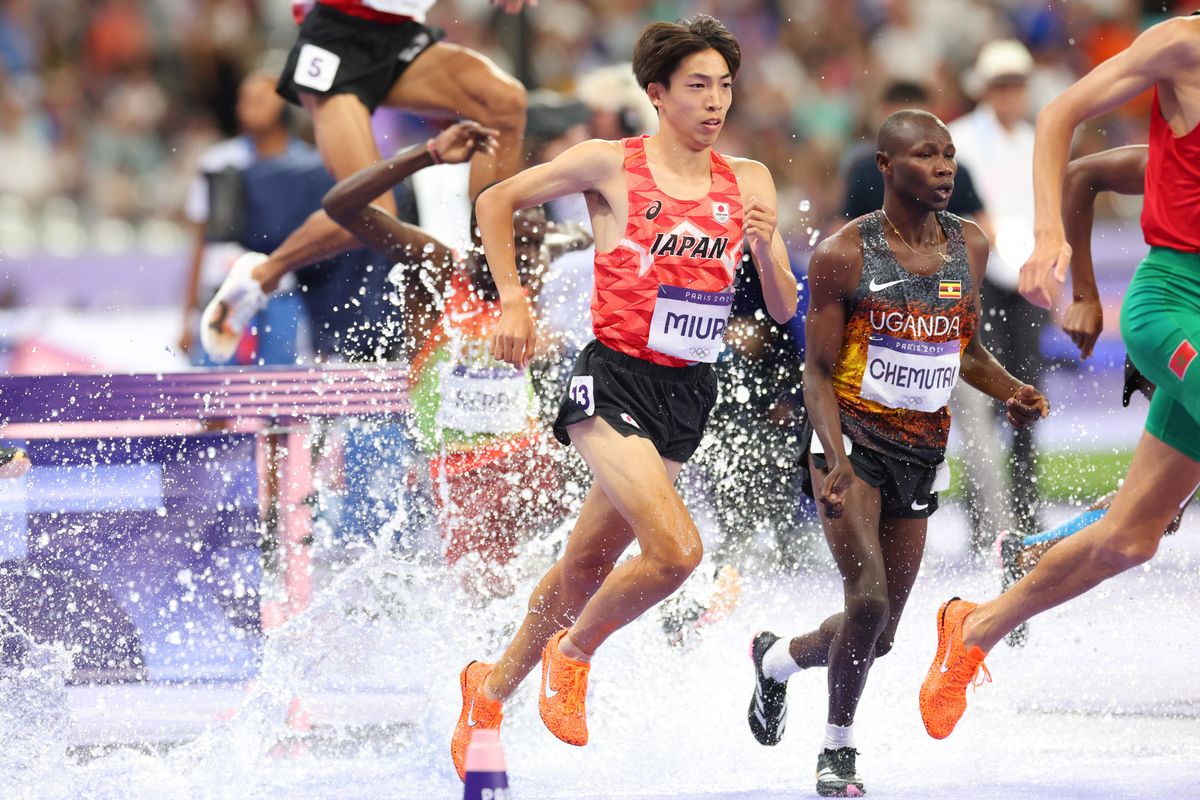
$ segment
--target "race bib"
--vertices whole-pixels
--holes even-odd
[[[648,347],[660,353],[689,361],[714,363],[725,346],[723,341],[734,297],[733,291],[709,292],[666,285],[660,285],[650,327]]]
[[[527,373],[508,367],[472,367],[447,365],[441,376],[440,392],[441,398],[436,417],[436,425],[470,434],[496,435],[520,433],[530,426],[530,399]]]
[[[960,365],[960,340],[933,343],[900,339],[880,334],[872,334],[869,341],[866,363],[859,396],[890,408],[901,408],[934,413],[947,404],[958,377]]]
[[[574,376],[571,380],[569,392],[571,399],[589,416],[593,416],[595,409],[593,376]]]
[[[340,58],[337,54],[312,44],[306,43],[302,45],[292,80],[298,85],[320,92],[327,92],[331,87],[340,65]]]

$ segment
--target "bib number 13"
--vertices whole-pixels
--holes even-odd
[[[297,84],[321,92],[328,91],[331,87],[340,65],[340,58],[337,54],[315,45],[306,43],[301,48],[292,80]]]
[[[571,399],[589,416],[593,416],[595,408],[594,399],[593,376],[576,376],[571,379],[569,391]]]

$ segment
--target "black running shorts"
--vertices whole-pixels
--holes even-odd
[[[570,444],[569,426],[598,415],[624,436],[636,435],[650,440],[663,458],[682,463],[690,458],[699,445],[717,394],[717,380],[712,365],[703,363],[685,367],[663,366],[623,354],[593,339],[583,350],[578,358],[554,424],[554,434],[562,444]]]
[[[923,519],[932,515],[938,508],[938,492],[932,489],[939,468],[901,460],[855,443],[851,445],[848,456],[855,473],[859,478],[881,492],[881,516],[886,518]],[[817,500],[807,457],[802,463],[802,487],[805,494]],[[806,422],[800,438],[807,452],[810,448],[809,442],[816,439],[810,423]],[[812,460],[817,469],[826,472],[829,466],[822,453],[811,453]]]
[[[373,112],[383,101],[406,68],[422,53],[443,36],[442,32],[412,20],[388,23],[354,17],[317,3],[305,17],[300,26],[298,38],[290,53],[277,85],[277,92],[291,103],[300,105],[298,92],[307,92],[319,95],[354,94]]]

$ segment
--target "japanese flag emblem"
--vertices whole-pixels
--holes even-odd
[[[717,223],[724,224],[728,222],[730,218],[730,213],[729,204],[724,202],[713,202],[712,207],[713,218]]]

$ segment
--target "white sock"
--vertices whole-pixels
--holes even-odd
[[[786,682],[789,677],[799,671],[800,667],[791,656],[789,652],[790,638],[779,638],[768,650],[764,655],[762,663],[764,675],[778,682]]]
[[[827,724],[825,736],[823,742],[823,749],[834,750],[845,747],[854,747],[853,726],[853,722],[849,725],[844,727],[832,724]]]

